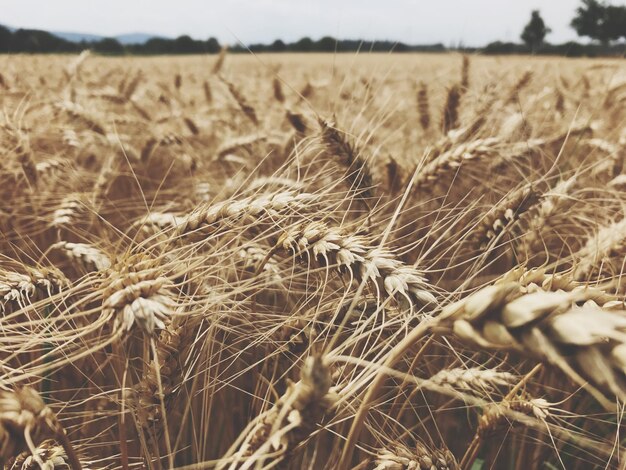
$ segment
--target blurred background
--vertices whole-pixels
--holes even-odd
[[[44,2],[33,0],[8,0],[3,2],[0,35],[0,52],[74,52],[89,48],[105,54],[160,54],[217,53],[224,44],[232,51],[323,52],[367,50],[390,51],[428,51],[459,50],[467,52],[480,50],[489,53],[526,53],[578,55],[623,54],[626,35],[626,7],[624,2],[589,0],[558,0],[548,1],[526,0],[507,2],[499,0],[446,0],[431,2],[413,0],[367,1],[341,1],[236,0],[227,2],[207,2],[199,0],[168,1],[164,0],[143,1],[101,0],[86,2],[71,0]]]

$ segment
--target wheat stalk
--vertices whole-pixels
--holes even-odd
[[[574,255],[575,261],[575,266],[574,277],[578,280],[586,280],[592,274],[608,262],[610,266],[611,258],[623,258],[624,251],[626,248],[626,218],[608,225],[600,228],[591,235],[582,249]]]
[[[258,126],[259,122],[255,108],[251,105],[245,97],[235,85],[229,81],[224,78],[220,76],[220,78],[226,85],[230,93],[237,103],[242,111],[248,118],[253,123]]]
[[[88,272],[93,270],[100,271],[106,270],[111,266],[111,262],[108,256],[98,249],[88,244],[82,243],[74,243],[62,241],[51,246],[50,248],[54,250],[58,250],[62,252],[70,259],[78,263],[84,270]]]
[[[524,73],[514,85],[511,89],[505,101],[506,104],[510,104],[516,101],[519,97],[520,92],[529,85],[533,78],[533,74],[532,70],[528,70],[524,72]]]
[[[3,314],[8,310],[10,306],[15,304],[21,309],[38,297],[44,296],[49,297],[55,292],[59,292],[69,285],[69,281],[55,271],[51,270],[44,271],[32,269],[28,269],[26,274],[4,270],[0,271],[0,297],[2,300],[0,303],[0,310]]]
[[[479,164],[482,159],[488,160],[498,153],[499,138],[495,137],[493,138],[479,139],[463,143],[451,149],[440,154],[420,170],[414,184],[416,188],[427,189],[435,185],[446,185],[450,178],[443,179],[445,175],[457,172],[465,164],[474,166]]]
[[[491,246],[505,234],[509,232],[517,223],[523,215],[539,202],[539,193],[530,183],[508,194],[488,211],[481,220],[478,226],[473,229],[470,235],[474,245],[482,250]]]
[[[585,376],[599,389],[612,393],[622,399],[626,396],[626,382],[624,378],[626,317],[621,312],[599,307],[595,303],[578,305],[594,298],[594,291],[538,291],[525,294],[518,282],[502,282],[485,288],[460,301],[443,308],[442,317],[457,337],[483,348],[498,349],[514,349],[525,355],[533,356],[557,366],[573,379],[583,385]],[[591,387],[592,392],[605,406],[609,403]]]
[[[424,443],[417,440],[414,451],[400,443],[393,443],[386,448],[378,450],[376,457],[374,470],[429,470],[433,469],[446,470],[458,470],[459,467],[452,453],[447,449],[430,450]]]
[[[103,136],[108,135],[104,125],[98,121],[98,119],[89,113],[81,106],[75,103],[69,101],[65,101],[58,104],[59,108],[67,112],[70,117],[88,128],[94,132]]]
[[[461,92],[458,85],[453,85],[448,91],[446,100],[443,111],[442,124],[441,124],[443,133],[446,134],[453,129],[459,128],[459,119],[458,115],[461,96]]]
[[[146,270],[138,272],[132,272],[125,274],[112,273],[108,287],[104,290],[102,309],[106,314],[117,315],[115,322],[123,330],[129,331],[135,323],[146,333],[151,336],[156,330],[165,328],[165,322],[175,311],[177,306],[172,289],[172,284],[167,278],[158,276],[156,270]]]
[[[49,439],[44,441],[36,447],[35,452],[32,454],[28,451],[23,452],[13,459],[10,460],[5,466],[5,470],[36,470],[40,469],[51,470],[73,470],[68,457],[64,448],[54,440]],[[81,462],[82,468],[86,470],[94,468]]]
[[[285,210],[296,210],[306,207],[307,203],[314,201],[316,197],[311,194],[286,191],[252,197],[236,200],[230,200],[211,205],[207,204],[181,219],[176,232],[181,235],[193,232],[199,232],[206,236],[216,231],[225,220],[235,221],[244,217],[251,217],[257,219],[264,215],[274,216]]]
[[[443,369],[428,379],[428,382],[442,386],[448,386],[456,390],[472,392],[480,394],[493,391],[498,387],[508,386],[516,378],[513,374],[492,369],[468,368],[456,368],[452,369]]]
[[[244,439],[240,447],[234,454],[237,459],[229,468],[244,470],[250,468],[258,463],[263,463],[271,455],[275,463],[283,460],[294,447],[306,440],[319,424],[327,411],[332,408],[336,400],[336,396],[331,390],[331,380],[329,368],[320,357],[311,357],[306,359],[301,370],[301,380],[295,383],[290,383],[286,391],[272,408],[258,417]],[[218,467],[223,469],[223,464]]]
[[[460,84],[463,92],[468,91],[470,83],[469,77],[470,73],[470,59],[468,55],[463,55],[462,60],[461,80]]]
[[[5,461],[13,457],[26,448],[30,451],[35,461],[43,468],[47,468],[37,452],[34,444],[33,439],[47,430],[52,431],[62,443],[72,469],[81,470],[81,465],[63,428],[50,408],[46,406],[37,392],[29,387],[23,387],[10,391],[0,391],[0,461]]]
[[[423,130],[427,130],[429,128],[431,119],[430,116],[430,112],[428,94],[428,87],[426,83],[420,81],[420,86],[417,97],[418,109],[419,116],[420,120],[420,124]]]
[[[267,140],[267,136],[256,132],[255,134],[240,136],[234,139],[223,141],[216,151],[218,158],[223,158],[235,152],[240,149],[250,150],[256,144],[264,142]]]
[[[333,157],[338,158],[341,163],[345,166],[348,172],[347,178],[351,185],[352,189],[356,190],[361,197],[367,199],[373,197],[374,184],[370,167],[357,148],[349,142],[345,136],[332,124],[319,118],[319,124],[321,128],[321,138],[326,147],[327,152]]]
[[[306,253],[310,261],[326,266],[335,266],[348,272],[352,278],[372,283],[380,296],[383,292],[399,301],[403,299],[408,301],[410,305],[435,305],[437,301],[422,272],[395,259],[390,251],[370,245],[364,237],[357,235],[352,235],[318,222],[312,222],[287,231],[279,238],[277,245],[301,257]]]
[[[274,98],[279,102],[284,104],[285,98],[280,80],[278,78],[274,78],[272,83],[273,85],[273,90]]]

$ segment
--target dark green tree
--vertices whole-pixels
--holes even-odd
[[[312,40],[308,37],[304,37],[291,45],[291,49],[298,52],[311,52],[313,49],[314,44]]]
[[[11,40],[10,52],[27,53],[47,53],[74,52],[78,50],[78,45],[74,43],[65,40],[45,31],[25,29],[18,29],[13,34]]]
[[[576,11],[576,15],[572,20],[570,24],[576,31],[579,36],[586,36],[599,41],[606,46],[611,40],[615,40],[621,37],[626,37],[626,6],[611,6],[597,0],[583,0],[581,5]]]
[[[219,53],[221,49],[221,46],[217,39],[213,37],[210,37],[206,42],[206,52],[212,54]]]
[[[142,46],[137,47],[137,51],[141,53],[152,54],[170,54],[174,52],[173,41],[171,40],[155,37],[150,39]]]
[[[269,50],[272,52],[284,52],[287,48],[286,44],[281,40],[277,39],[269,46]]]
[[[4,53],[9,52],[11,45],[12,38],[12,34],[10,30],[4,26],[0,25],[0,53]]]
[[[174,41],[173,49],[175,53],[182,54],[197,54],[205,52],[206,48],[206,44],[202,41],[198,41],[193,39],[187,35],[178,36]]]
[[[105,38],[93,44],[93,50],[100,53],[105,54],[122,54],[125,52],[124,47],[119,41],[113,38]]]
[[[606,21],[605,25],[608,38],[613,39],[626,38],[626,6],[613,6],[611,5],[606,7],[607,9]]]
[[[316,45],[316,50],[324,52],[334,52],[337,47],[337,40],[329,36],[325,36],[318,41]]]
[[[529,22],[525,27],[521,35],[521,39],[526,43],[533,53],[536,52],[537,48],[544,42],[545,36],[552,30],[546,26],[538,10],[533,10],[531,14],[531,18]]]

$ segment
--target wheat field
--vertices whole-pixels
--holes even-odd
[[[445,54],[324,54],[232,55],[224,51],[218,56],[122,58],[93,56],[0,56],[0,231],[0,461],[6,469],[376,469],[626,469],[626,444],[621,426],[626,398],[626,290],[621,280],[626,258],[626,65],[623,59],[504,58]]]

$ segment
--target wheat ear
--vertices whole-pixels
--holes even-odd
[[[55,415],[35,390],[29,387],[24,387],[9,391],[0,391],[0,460],[6,460],[17,455],[21,451],[28,449],[39,464],[43,467],[41,459],[37,454],[33,439],[47,430],[52,431],[57,439],[62,443],[72,469],[81,470],[81,464],[63,428]]]
[[[287,231],[279,239],[277,245],[301,257],[306,253],[311,261],[327,266],[335,266],[348,272],[355,279],[370,282],[376,287],[379,294],[383,292],[399,301],[406,300],[412,305],[433,307],[437,302],[432,289],[427,283],[422,272],[395,259],[390,251],[370,245],[363,236],[347,234],[341,230],[333,228],[319,222],[313,222]]]

